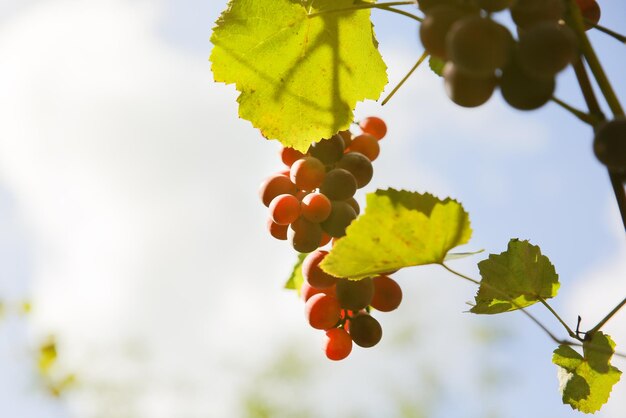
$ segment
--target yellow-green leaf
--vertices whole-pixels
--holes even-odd
[[[352,6],[354,0],[317,0],[309,11],[304,1],[290,0],[231,0],[218,20],[211,38],[214,47],[210,58],[215,81],[234,84],[239,92],[239,115],[261,130],[266,138],[279,140],[282,144],[305,152],[310,144],[348,128],[353,119],[353,111],[357,102],[367,99],[378,99],[387,81],[386,67],[378,50],[368,9],[337,11]],[[308,14],[324,12],[313,18]]]
[[[621,371],[609,363],[614,351],[615,344],[610,337],[598,331],[590,341],[583,342],[583,349],[584,357],[567,345],[561,345],[554,351],[552,362],[558,366],[559,389],[562,394],[563,404],[569,404],[572,408],[585,413],[595,413],[607,402],[613,387],[620,380]]]
[[[335,276],[358,279],[406,267],[437,263],[442,263],[451,249],[468,242],[471,236],[469,216],[460,203],[451,199],[440,200],[432,195],[391,189],[387,189],[368,194],[365,212],[348,227],[346,236],[338,240],[321,265],[325,271]]]
[[[475,299],[476,305],[471,309],[471,313],[482,314],[495,314],[514,310],[531,305],[542,299],[547,299],[556,296],[559,287],[558,276],[553,265],[546,256],[542,255],[539,247],[531,244],[527,241],[513,239],[509,242],[507,251],[497,255],[491,254],[488,259],[481,261],[478,265],[482,278],[480,286]]]

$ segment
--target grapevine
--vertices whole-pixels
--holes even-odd
[[[451,250],[470,241],[471,235],[469,216],[460,203],[452,199],[391,188],[367,194],[367,204],[362,211],[353,195],[370,182],[387,126],[381,119],[373,116],[358,122],[360,133],[351,132],[355,104],[366,99],[378,99],[388,79],[369,17],[373,9],[391,13],[419,22],[418,36],[424,49],[416,64],[381,103],[386,104],[410,76],[427,58],[431,69],[443,78],[446,95],[457,105],[470,108],[484,105],[498,90],[507,104],[520,111],[533,111],[553,101],[594,130],[593,153],[606,166],[625,228],[626,224],[626,120],[622,106],[585,32],[596,29],[624,43],[625,36],[600,25],[601,8],[596,0],[433,0],[382,2],[351,0],[232,0],[213,31],[211,63],[216,82],[234,83],[239,92],[240,116],[251,121],[266,138],[277,139],[284,145],[279,155],[287,169],[264,180],[259,192],[262,203],[269,208],[268,231],[275,239],[286,240],[300,255],[286,287],[298,291],[304,301],[305,317],[311,327],[324,331],[323,346],[327,359],[338,361],[349,356],[354,344],[368,349],[382,340],[383,329],[372,313],[394,311],[403,299],[402,289],[390,275],[402,268],[433,264],[479,287],[470,311],[475,314],[499,314],[518,310],[536,323],[557,345],[551,360],[557,367],[563,403],[585,413],[595,413],[607,402],[613,387],[622,374],[611,362],[612,356],[625,357],[602,328],[626,303],[626,298],[587,331],[568,325],[547,301],[558,294],[560,279],[550,259],[528,240],[510,239],[506,250],[478,262],[480,281],[451,268],[450,261],[480,253],[455,253]],[[588,109],[580,110],[553,95],[560,73],[572,66]],[[535,304],[545,307],[563,328],[568,338],[560,338],[526,309]],[[591,76],[613,115],[603,115]],[[508,12],[515,26],[511,29],[498,18]],[[245,31],[235,22],[252,22]],[[333,68],[328,73],[318,68]]]

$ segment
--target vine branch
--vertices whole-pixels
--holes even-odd
[[[589,335],[592,335],[598,331],[625,305],[626,305],[626,298],[625,298],[595,326],[590,330],[586,333]]]
[[[595,29],[608,35],[621,42],[626,44],[626,36],[623,35],[610,29],[596,23],[594,23],[588,19],[584,19],[585,23],[591,26]]]
[[[381,105],[384,106],[395,94],[422,63],[429,55],[425,50],[424,52],[418,60],[414,65],[403,78],[394,88],[389,94],[382,102]]]
[[[558,314],[547,302],[544,298],[540,297],[539,296],[539,301],[543,304],[562,325],[566,330],[570,337],[575,338],[573,339],[581,340],[579,336],[570,328]]]
[[[370,9],[374,8],[379,9],[388,10],[388,8],[392,6],[413,5],[417,2],[414,1],[394,1],[396,2],[376,3],[365,3],[355,4],[349,7],[327,10],[320,11],[315,13],[309,13],[308,18],[316,17],[328,14],[346,12],[354,10],[366,9]]]
[[[595,126],[601,120],[595,115],[590,114],[577,109],[556,97],[552,97],[551,100],[552,101],[567,111],[571,113],[576,117],[585,123],[590,124],[588,125]]]

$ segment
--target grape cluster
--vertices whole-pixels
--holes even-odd
[[[324,350],[327,357],[332,360],[342,360],[350,354],[353,343],[361,347],[368,348],[377,344],[382,339],[382,326],[370,313],[371,307],[384,313],[394,310],[400,305],[402,298],[402,291],[398,283],[386,274],[354,281],[346,279],[339,279],[324,272],[319,265],[328,253],[319,249],[307,255],[302,264],[302,272],[305,280],[301,288],[301,294],[305,302],[305,315],[308,322],[313,328],[325,331]]]
[[[360,211],[358,203],[353,197],[356,191],[369,183],[373,175],[372,162],[378,157],[380,150],[378,141],[385,136],[387,129],[384,121],[376,117],[369,117],[360,122],[361,134],[355,136],[349,131],[342,131],[311,146],[306,155],[292,148],[282,148],[281,159],[288,169],[267,178],[261,185],[259,193],[263,204],[269,208],[268,228],[271,235],[279,240],[289,240],[295,250],[301,253],[308,253],[329,243],[332,238],[339,238],[345,235],[347,226],[357,217]]]
[[[443,75],[447,94],[454,103],[466,107],[477,107],[487,102],[498,86],[505,101],[514,108],[522,110],[538,109],[550,100],[555,89],[555,77],[579,57],[578,42],[575,33],[561,21],[565,12],[565,0],[419,0],[419,7],[426,14],[420,29],[420,38],[425,49],[432,55],[444,61]],[[600,13],[596,0],[576,0],[588,22],[597,23]],[[508,9],[517,28],[517,41],[506,27],[492,19],[492,13]]]

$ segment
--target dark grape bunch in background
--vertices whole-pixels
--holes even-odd
[[[301,294],[305,302],[305,317],[313,328],[325,331],[324,350],[327,357],[332,360],[341,360],[347,357],[352,350],[353,343],[364,348],[374,347],[382,338],[382,326],[370,313],[372,308],[382,312],[394,311],[400,304],[402,299],[402,292],[398,283],[389,277],[390,273],[354,281],[334,277],[324,272],[319,266],[328,252],[319,249],[307,255],[302,265],[302,273],[305,280],[301,288]]]
[[[564,0],[420,0],[419,6],[426,16],[420,28],[420,39],[427,52],[445,62],[443,74],[447,94],[454,103],[466,107],[477,107],[488,101],[498,86],[507,104],[519,110],[530,110],[539,108],[551,100],[556,84],[556,76],[579,57],[578,42],[574,31],[563,23],[566,6]],[[600,17],[600,8],[596,0],[576,0],[588,25],[597,23]],[[493,14],[507,9],[517,27],[517,40],[506,27],[492,19]]]

